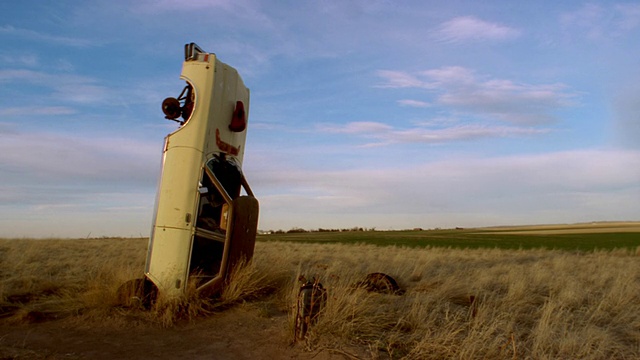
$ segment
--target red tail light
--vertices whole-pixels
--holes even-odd
[[[235,109],[232,116],[231,122],[229,126],[229,129],[234,132],[240,132],[245,130],[246,126],[246,114],[244,109],[244,105],[241,101],[237,101]]]

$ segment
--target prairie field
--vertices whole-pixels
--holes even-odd
[[[470,248],[531,249],[557,249],[585,251],[627,248],[633,249],[640,246],[640,222],[599,222],[582,224],[497,227],[487,228],[451,229],[388,231],[361,231],[354,228],[349,231],[293,231],[264,235],[259,238],[266,241],[287,241],[317,243],[334,243],[353,244],[364,243],[385,246]]]
[[[216,299],[204,299],[191,291],[177,301],[159,301],[151,310],[123,304],[116,291],[125,281],[143,276],[147,239],[0,239],[0,359],[169,358],[177,357],[227,359],[262,358],[373,359],[640,359],[640,230],[583,232],[562,227],[552,234],[545,229],[469,229],[425,231],[288,234],[259,236],[253,261],[234,275],[234,281]],[[320,280],[329,295],[316,323],[311,326],[306,338],[294,343],[294,317],[300,275]],[[402,290],[394,294],[373,292],[354,286],[375,271],[393,276]]]

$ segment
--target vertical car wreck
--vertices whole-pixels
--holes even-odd
[[[166,98],[161,105],[166,118],[178,122],[181,126],[165,138],[162,161],[162,169],[155,206],[155,211],[146,260],[144,280],[135,282],[136,292],[148,301],[157,293],[167,297],[176,297],[184,293],[190,282],[199,290],[211,294],[221,291],[235,265],[250,260],[253,255],[258,219],[258,203],[241,171],[248,123],[249,93],[237,71],[232,67],[218,60],[215,54],[203,52],[195,43],[185,44],[185,58],[180,78],[187,83],[178,98]]]

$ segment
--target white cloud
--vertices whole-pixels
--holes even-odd
[[[426,70],[420,73],[420,74],[427,77],[429,81],[423,84],[424,87],[435,89],[450,84],[457,84],[457,86],[466,85],[474,85],[477,81],[474,71],[470,69],[458,66],[448,66],[435,69]]]
[[[325,124],[318,126],[318,129],[325,132],[334,133],[358,134],[384,133],[392,130],[392,127],[386,124],[375,122],[351,122],[344,125],[330,124]]]
[[[478,75],[471,69],[455,66],[451,66],[423,71],[415,75],[399,71],[380,71],[376,74],[385,80],[379,87],[386,88],[411,88],[426,89],[437,95],[433,103],[458,111],[486,117],[516,124],[530,125],[543,124],[553,121],[553,111],[569,106],[574,103],[575,94],[568,91],[566,86],[562,84],[527,84],[505,79],[494,79]]]
[[[456,43],[461,42],[473,42],[496,41],[512,40],[520,36],[520,31],[516,29],[503,25],[482,20],[472,16],[465,16],[452,19],[440,25],[436,30],[434,35],[439,41]]]
[[[498,126],[466,125],[462,125],[439,129],[433,129],[417,128],[400,131],[396,131],[392,137],[395,141],[405,143],[409,142],[430,143],[435,143],[464,140],[470,140],[486,138],[509,137],[536,135],[550,132],[546,129],[540,129],[516,127]]]
[[[423,87],[425,83],[416,77],[405,72],[399,71],[384,70],[380,70],[376,72],[376,74],[386,80],[384,83],[376,85],[377,87],[384,88],[408,88]]]
[[[0,109],[0,116],[23,116],[27,114],[30,116],[47,116],[64,115],[68,115],[76,113],[75,109],[63,106],[47,106],[43,107],[39,106],[35,106],[31,107],[12,107]]]
[[[0,34],[8,36],[22,38],[30,40],[33,40],[50,43],[54,43],[60,45],[74,47],[86,47],[95,45],[92,41],[84,39],[47,34],[28,29],[19,28],[9,25],[0,26]]]
[[[408,99],[403,99],[396,102],[402,106],[412,107],[423,108],[429,107],[432,105],[429,103],[424,101]]]
[[[502,157],[454,157],[410,167],[391,162],[380,163],[376,168],[355,168],[343,171],[323,171],[284,169],[267,172],[260,171],[253,174],[255,190],[265,195],[261,199],[261,208],[266,217],[260,225],[264,229],[284,227],[275,217],[291,219],[288,227],[299,226],[309,228],[339,226],[359,226],[383,228],[393,224],[397,227],[482,226],[501,224],[529,224],[574,222],[598,220],[637,220],[640,216],[640,206],[637,201],[640,195],[640,151],[578,150],[574,151]],[[408,223],[401,218],[412,219]]]
[[[258,27],[259,28],[274,28],[273,22],[261,9],[262,3],[258,1],[248,0],[192,0],[188,1],[174,0],[169,0],[151,1],[147,0],[137,2],[131,7],[132,12],[145,14],[162,12],[172,14],[196,14],[208,13],[212,15],[212,21],[218,21],[234,23],[242,23],[245,29]]]
[[[3,201],[0,205],[0,236],[22,238],[26,236],[31,237],[71,237],[76,238],[110,236],[132,236],[139,237],[148,236],[151,225],[151,216],[153,209],[154,193],[152,189],[132,191],[101,191],[94,189],[89,190],[72,186],[67,189],[55,189],[47,188],[41,191],[36,187],[27,190],[31,191],[21,198],[21,202],[7,204]],[[0,198],[3,198],[1,188]]]
[[[591,3],[587,3],[580,8],[572,12],[565,13],[560,16],[560,22],[564,29],[569,32],[571,38],[576,38],[585,36],[592,40],[599,40],[624,36],[637,29],[640,28],[640,5],[628,3],[626,4],[616,4],[612,6],[607,6]]]
[[[38,57],[32,54],[18,54],[9,53],[0,55],[0,62],[13,66],[17,65],[19,66],[34,67],[38,65],[39,61]]]
[[[70,101],[83,104],[92,103],[109,103],[113,96],[105,86],[98,84],[98,80],[88,77],[65,73],[55,74],[23,69],[7,69],[5,70],[0,70],[0,83],[13,83],[22,85],[26,83],[32,85],[42,86],[51,90],[51,96],[58,100]]]
[[[376,142],[368,143],[364,146],[380,146],[384,145],[414,143],[435,144],[455,141],[474,140],[489,138],[496,138],[517,137],[537,135],[548,133],[550,129],[545,129],[525,127],[495,126],[471,124],[460,125],[452,122],[445,124],[438,122],[420,122],[416,127],[404,129],[395,128],[386,124],[374,122],[353,122],[342,125],[332,124],[319,126],[318,129],[325,132],[350,134],[362,137],[366,139],[374,139]]]
[[[640,4],[634,4],[629,3],[625,4],[616,4],[615,9],[616,13],[621,17],[616,21],[616,27],[622,31],[629,31],[634,30],[640,27]]]
[[[392,228],[476,226],[512,224],[568,223],[598,220],[638,220],[640,212],[636,199],[640,196],[640,153],[608,151],[585,150],[562,153],[491,158],[456,157],[412,167],[386,162],[375,167],[350,169],[345,171],[325,171],[289,168],[281,165],[276,169],[252,171],[251,184],[259,198],[261,207],[260,229],[326,228],[362,226],[381,229]],[[148,235],[154,196],[150,191],[143,193],[82,193],[83,197],[72,202],[63,198],[31,207],[25,212],[15,207],[5,210],[0,205],[0,226],[3,236],[54,236],[58,234],[78,237],[110,235]]]
[[[76,134],[69,136],[50,133],[21,133],[17,131],[8,131],[0,134],[0,164],[4,170],[0,176],[3,186],[37,184],[55,186],[66,184],[84,184],[88,186],[96,186],[107,183],[118,184],[118,186],[134,186],[142,184],[154,184],[157,173],[159,145],[121,138],[100,138]]]
[[[629,76],[629,85],[620,86],[618,93],[613,102],[614,128],[616,140],[622,146],[636,149],[640,148],[640,100],[640,86],[638,82],[640,79],[639,73],[634,76]]]
[[[137,12],[154,13],[159,11],[173,13],[181,12],[180,13],[215,12],[222,17],[229,18],[230,20],[239,18],[252,17],[256,20],[259,18],[264,20],[266,18],[261,13],[261,2],[253,0],[191,0],[187,1],[177,0],[143,0],[131,5],[133,10]]]
[[[155,8],[162,8],[168,10],[174,11],[179,10],[185,11],[207,9],[225,9],[227,10],[233,7],[233,5],[238,1],[228,0],[194,0],[186,1],[166,0],[162,0],[154,3],[156,5]]]
[[[161,145],[133,139],[109,137],[97,137],[84,134],[62,135],[51,133],[20,133],[12,123],[4,127],[0,122],[0,222],[1,236],[67,236],[84,237],[91,232],[95,236],[111,235],[126,236],[148,234],[157,179],[159,173]]]

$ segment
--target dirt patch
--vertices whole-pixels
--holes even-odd
[[[141,325],[134,322],[124,324],[107,322],[99,323],[70,317],[65,319],[38,323],[17,325],[0,321],[0,359],[140,359],[144,358],[167,359],[183,358],[188,359],[307,359],[311,357],[321,360],[344,359],[344,355],[334,354],[327,350],[318,352],[309,352],[304,349],[304,344],[292,344],[293,334],[289,327],[288,314],[280,312],[268,314],[260,304],[244,304],[189,323],[180,324],[168,329],[150,325]]]

